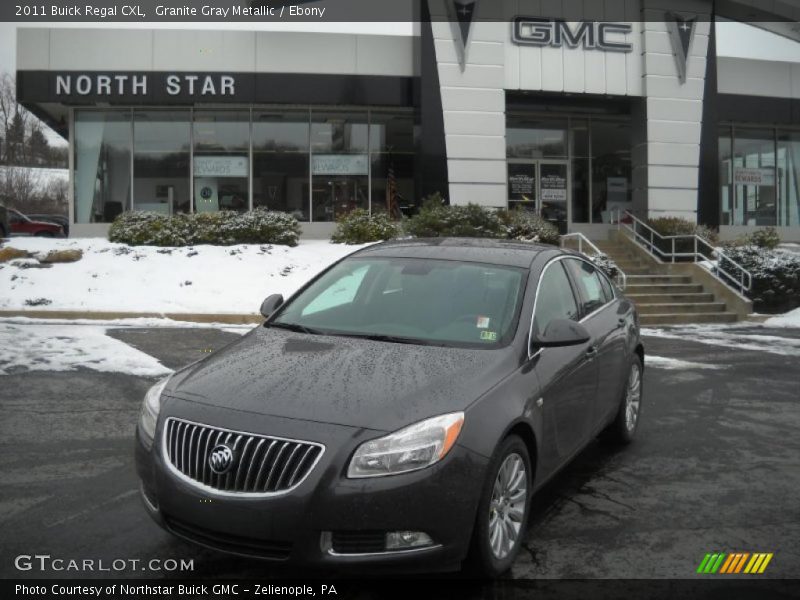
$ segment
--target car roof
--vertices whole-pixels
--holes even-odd
[[[356,252],[350,256],[358,257],[428,258],[433,259],[484,263],[529,268],[534,258],[542,252],[551,252],[560,250],[553,246],[520,241],[485,238],[463,238],[443,237],[441,238],[420,238],[393,240],[373,245]]]

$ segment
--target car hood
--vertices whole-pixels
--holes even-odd
[[[431,416],[464,409],[514,369],[517,362],[512,347],[489,350],[410,345],[342,337],[300,334],[261,326],[228,347],[176,373],[165,390],[165,395],[227,408],[281,417],[390,431]]]

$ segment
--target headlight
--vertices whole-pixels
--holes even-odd
[[[464,412],[457,412],[431,418],[409,426],[386,436],[366,442],[359,446],[350,462],[347,475],[351,478],[376,477],[401,473],[425,468],[439,461],[446,456],[455,443],[464,422]]]
[[[145,442],[151,443],[154,438],[157,420],[160,409],[161,395],[170,377],[166,377],[151,387],[146,394],[143,403],[140,416],[140,425],[142,432],[146,437]]]

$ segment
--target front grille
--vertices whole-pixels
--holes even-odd
[[[234,493],[269,494],[285,492],[300,484],[321,457],[324,447],[315,443],[232,431],[173,418],[168,418],[166,426],[164,441],[166,459],[179,472],[193,481],[218,491]],[[227,444],[233,450],[233,461],[229,470],[221,474],[213,472],[209,462],[209,453],[220,444]]]
[[[228,534],[211,530],[176,519],[170,516],[165,515],[165,523],[171,532],[187,540],[220,550],[244,555],[277,560],[285,560],[290,554],[292,547],[292,543],[287,541],[259,539]]]
[[[331,549],[338,554],[349,554],[382,552],[386,550],[385,540],[387,533],[379,531],[334,531],[331,535]]]

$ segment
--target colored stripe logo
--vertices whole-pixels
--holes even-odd
[[[697,569],[697,574],[762,574],[773,557],[773,553],[760,553],[736,552],[734,553],[707,553],[704,557]]]

